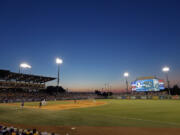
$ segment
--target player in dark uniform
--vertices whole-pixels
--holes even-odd
[[[23,110],[24,106],[24,101],[22,101],[21,103],[21,107]]]
[[[77,102],[76,98],[75,100],[74,98],[74,104],[78,103]]]
[[[42,106],[42,101],[40,101],[39,106],[40,109]]]

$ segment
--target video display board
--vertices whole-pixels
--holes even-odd
[[[138,80],[131,83],[132,89],[132,91],[159,91],[164,89],[164,82],[163,80],[153,79],[148,79],[144,80]]]

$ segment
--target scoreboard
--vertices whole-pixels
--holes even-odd
[[[153,79],[147,79],[143,80],[137,80],[131,83],[132,89],[132,91],[159,91],[164,89],[164,82],[163,80]]]

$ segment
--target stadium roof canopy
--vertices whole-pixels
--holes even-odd
[[[54,80],[57,78],[49,77],[41,76],[37,75],[27,74],[19,73],[11,72],[8,70],[0,70],[0,80],[11,81],[13,80],[16,81],[30,82],[37,83],[43,83]]]

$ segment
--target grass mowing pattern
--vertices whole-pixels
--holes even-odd
[[[142,127],[180,127],[180,100],[101,100],[109,103],[108,104],[100,106],[87,108],[83,108],[67,110],[56,111],[52,111],[37,109],[32,109],[26,108],[21,110],[19,106],[10,106],[0,105],[0,121],[8,123],[32,125],[47,125],[51,126],[55,125],[68,126],[119,126]],[[57,101],[55,102],[48,102],[48,105],[57,104],[61,104],[72,103],[72,101]],[[25,103],[31,106],[38,105],[38,103]]]

